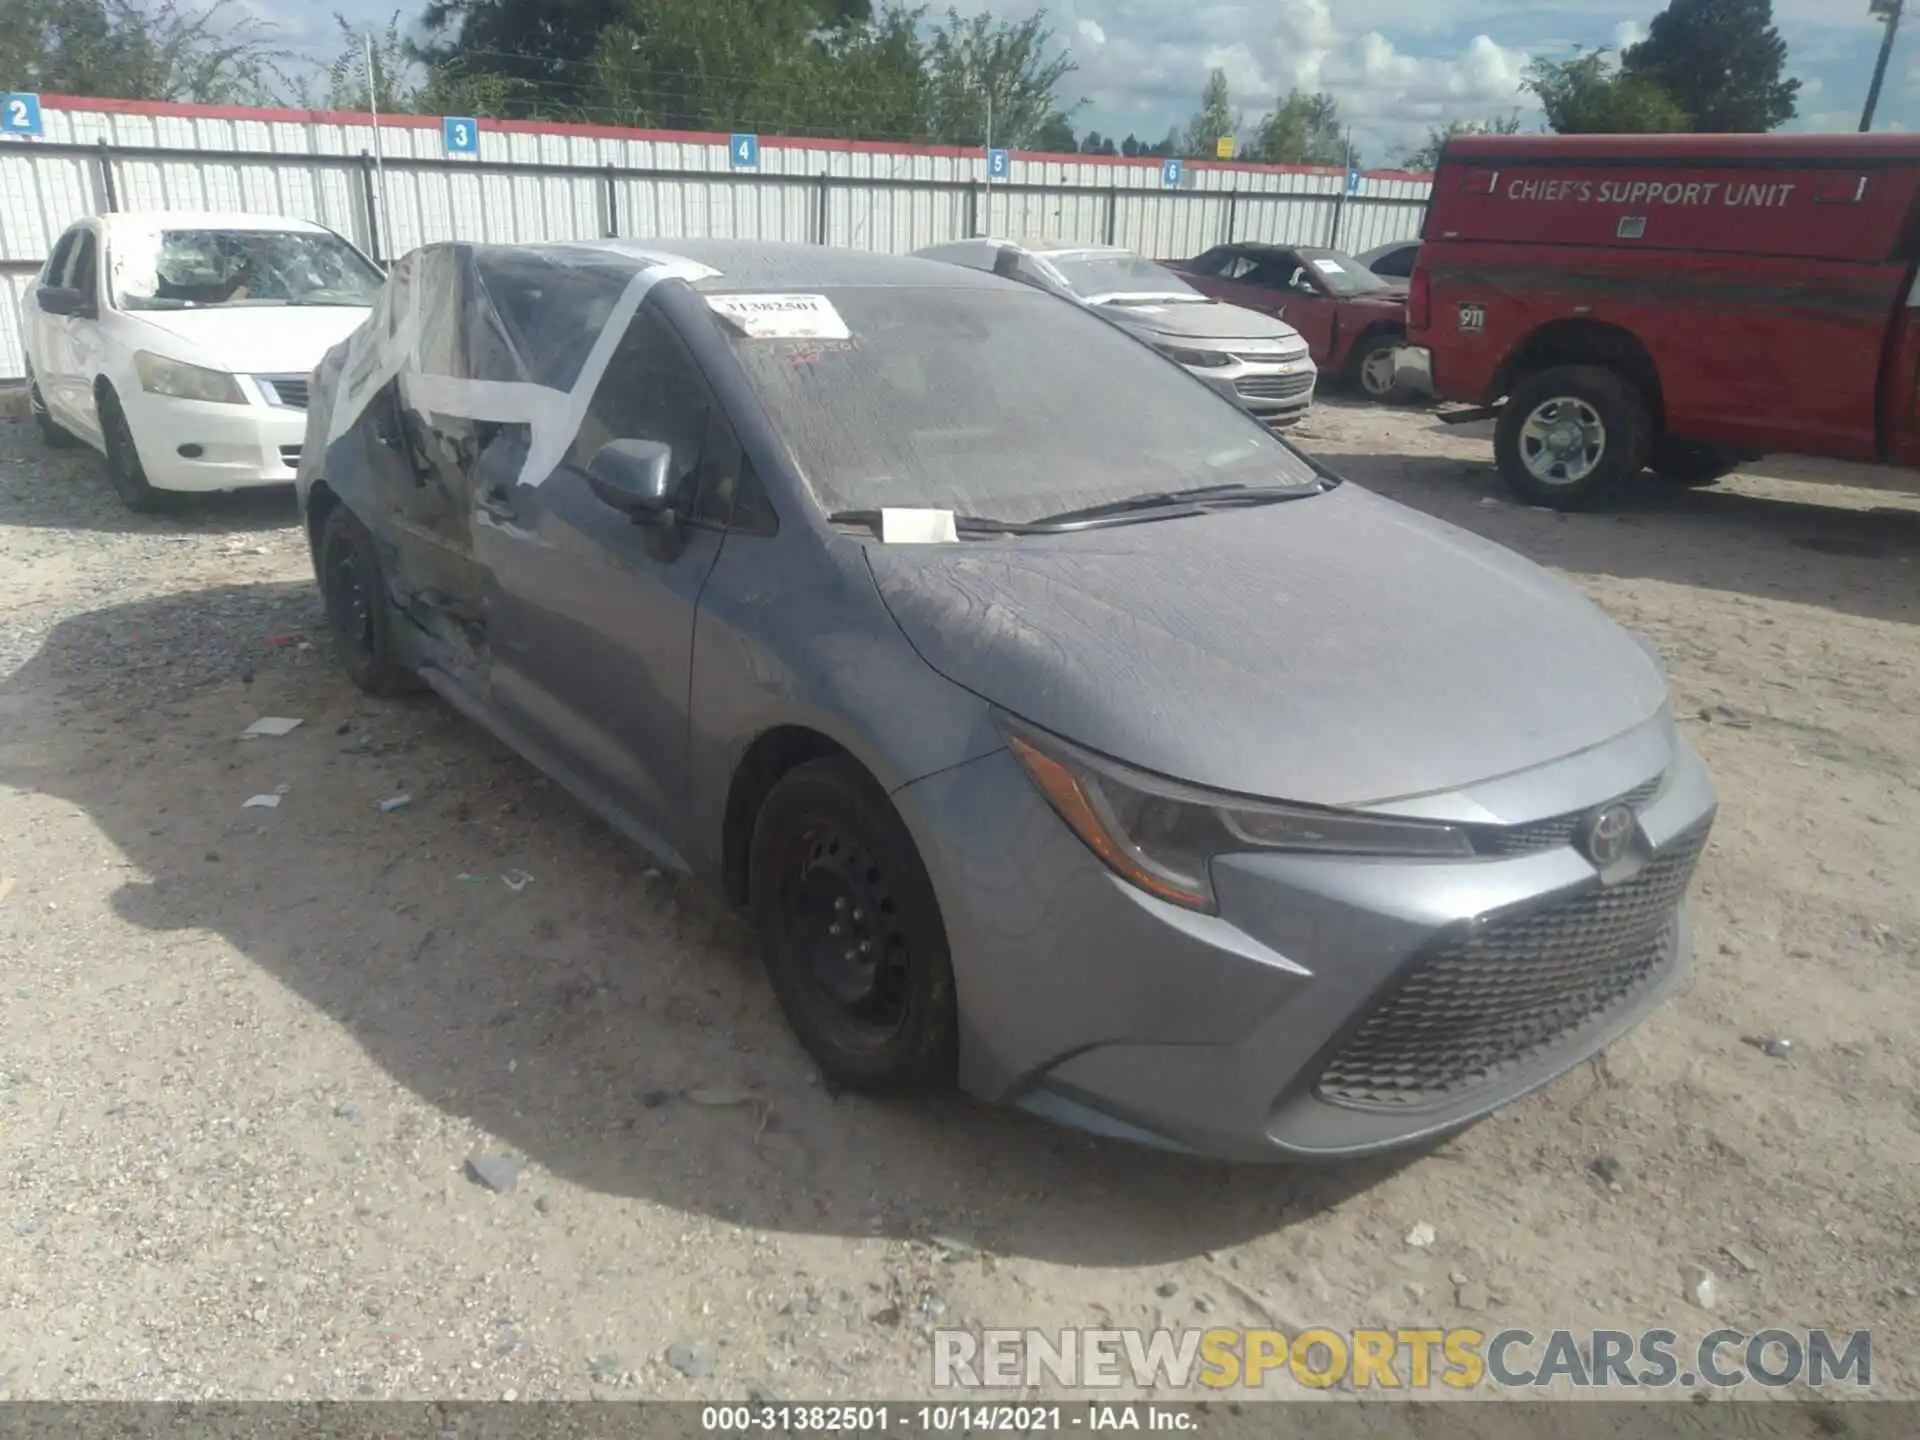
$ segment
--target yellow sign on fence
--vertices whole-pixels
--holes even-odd
[[[1235,138],[1231,136],[1221,136],[1216,139],[1216,157],[1221,160],[1230,160],[1234,158],[1235,152]]]

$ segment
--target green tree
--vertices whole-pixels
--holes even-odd
[[[1083,101],[1061,106],[1054,95],[1058,85],[1078,68],[1066,53],[1057,51],[1044,8],[1020,22],[1002,22],[983,12],[966,18],[950,9],[944,22],[933,26],[920,52],[928,101],[928,128],[933,139],[955,145],[984,144],[990,107],[993,144],[1031,148],[1056,113],[1070,118]],[[917,21],[923,12],[910,12]]]
[[[1294,88],[1260,121],[1246,158],[1269,164],[1344,166],[1347,162],[1347,138],[1336,100],[1326,93],[1306,94]]]
[[[1184,154],[1197,158],[1213,158],[1216,153],[1216,143],[1219,137],[1237,135],[1242,117],[1232,106],[1230,89],[1224,69],[1212,69],[1202,90],[1199,107],[1188,123],[1184,139]]]
[[[0,24],[0,74],[21,88],[86,96],[154,99],[219,104],[270,104],[283,102],[290,88],[291,55],[280,42],[277,28],[228,0],[198,6],[185,0],[10,0],[4,24]]]
[[[1621,60],[1624,73],[1660,85],[1691,119],[1690,129],[1706,133],[1769,132],[1795,116],[1800,82],[1784,75],[1788,47],[1772,23],[1772,0],[1672,0],[1667,9],[1653,19],[1646,38],[1626,51]]]
[[[1404,152],[1400,163],[1408,171],[1429,172],[1438,165],[1440,155],[1449,140],[1457,137],[1479,135],[1511,135],[1520,132],[1520,120],[1517,112],[1507,117],[1500,117],[1489,120],[1452,120],[1442,126],[1430,128],[1426,142],[1418,147]]]
[[[1053,154],[1072,154],[1078,149],[1070,117],[1063,111],[1055,110],[1048,118],[1031,142],[1031,147],[1036,151]]]
[[[1670,133],[1690,129],[1689,118],[1678,102],[1655,81],[1615,68],[1601,49],[1563,60],[1535,59],[1522,85],[1537,97],[1550,126],[1557,133]]]

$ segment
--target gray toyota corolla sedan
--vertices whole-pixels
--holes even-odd
[[[910,258],[716,241],[427,247],[398,262],[368,321],[319,368],[298,481],[336,647],[354,680],[379,695],[421,680],[566,785],[668,866],[710,884],[753,916],[774,990],[802,1042],[828,1076],[867,1089],[952,1085],[1111,1136],[1239,1157],[1330,1156],[1387,1148],[1457,1127],[1573,1066],[1643,1016],[1676,981],[1688,953],[1681,904],[1716,808],[1709,776],[1672,721],[1663,676],[1651,654],[1565,584],[1502,548],[1343,483],[1182,369],[1077,305],[994,275]]]

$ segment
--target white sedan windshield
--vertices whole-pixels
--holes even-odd
[[[319,231],[171,229],[114,240],[111,275],[117,303],[125,310],[197,309],[214,307],[311,305],[369,307],[383,279],[373,266],[337,236]]]

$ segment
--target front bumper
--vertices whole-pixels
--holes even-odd
[[[207,492],[292,484],[306,430],[306,410],[289,405],[268,403],[268,390],[250,376],[239,378],[247,403],[214,403],[156,395],[131,386],[122,391],[122,402],[147,481],[157,489],[182,492]]]
[[[1242,358],[1227,366],[1189,367],[1185,368],[1255,416],[1271,422],[1298,419],[1310,410],[1318,375],[1312,359],[1279,362]]]
[[[1174,1149],[1242,1159],[1330,1158],[1390,1149],[1454,1130],[1554,1078],[1631,1027],[1678,983],[1688,960],[1681,900],[1716,809],[1711,782],[1697,756],[1676,736],[1657,793],[1640,803],[1635,855],[1602,880],[1554,815],[1515,832],[1516,853],[1445,861],[1269,854],[1222,857],[1213,867],[1220,914],[1200,914],[1162,903],[1116,878],[1065,829],[1009,754],[1003,751],[906,787],[896,797],[941,893],[961,1010],[962,1084],[974,1093],[1086,1129]],[[1579,809],[1625,793],[1660,768],[1660,758],[1631,780],[1579,756],[1571,764],[1609,788],[1580,797]]]

